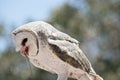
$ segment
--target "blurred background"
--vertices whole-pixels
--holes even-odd
[[[50,73],[40,69],[38,69],[31,65],[31,70],[25,58],[20,55],[20,53],[15,51],[15,47],[12,41],[11,32],[16,28],[26,23],[33,21],[45,21],[51,24],[58,29],[66,33],[80,41],[80,46],[83,51],[86,55],[92,64],[96,72],[106,80],[120,80],[120,0],[0,0],[0,80],[55,80],[57,79],[57,75],[53,74]]]

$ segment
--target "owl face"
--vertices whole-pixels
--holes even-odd
[[[23,56],[25,56],[32,57],[37,55],[38,51],[38,43],[37,39],[38,41],[36,34],[34,32],[26,30],[17,30],[13,31],[13,38],[14,42],[16,45],[18,51],[20,51]]]

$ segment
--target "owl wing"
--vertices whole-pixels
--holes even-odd
[[[75,39],[64,33],[57,30],[56,31],[52,31],[52,33],[53,34],[49,35],[49,39],[50,38],[54,40],[65,40],[69,42],[74,43],[79,46],[79,41],[78,41]]]
[[[48,43],[50,47],[51,50],[52,48],[53,53],[58,57],[65,62],[66,62],[72,66],[76,68],[79,68],[89,73],[91,68],[91,65],[89,61],[85,55],[81,50],[77,44],[74,42],[77,42],[73,39],[74,40],[70,40],[70,38],[65,38],[67,39],[63,38],[59,37],[61,38],[55,38],[57,37],[51,36],[54,38],[49,37],[51,38],[48,38]]]

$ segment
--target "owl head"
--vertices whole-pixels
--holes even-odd
[[[16,50],[22,52],[20,53],[24,56],[32,57],[37,55],[39,51],[39,38],[38,40],[39,37],[37,33],[38,30],[40,32],[43,27],[42,26],[42,25],[47,23],[42,22],[38,21],[40,22],[32,22],[19,27],[12,32],[13,40],[16,45]]]

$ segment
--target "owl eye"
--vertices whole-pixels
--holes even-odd
[[[25,46],[26,42],[27,42],[28,38],[24,38],[22,41],[21,45],[24,46]]]

